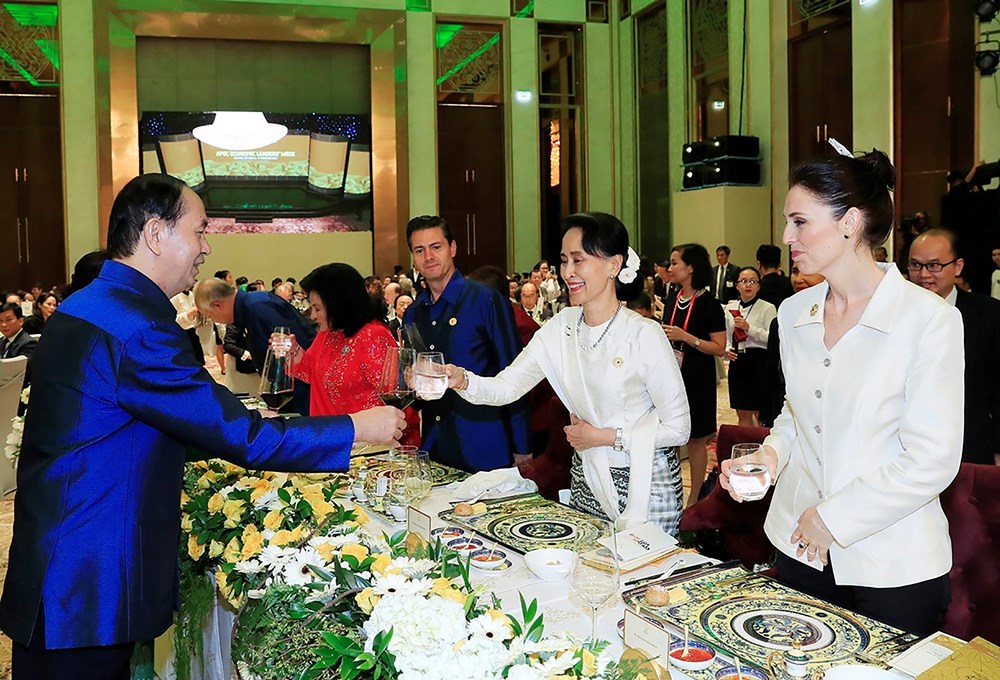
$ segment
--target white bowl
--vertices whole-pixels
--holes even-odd
[[[494,548],[492,549],[481,548],[472,552],[469,556],[472,565],[480,569],[487,570],[491,570],[499,568],[505,563],[506,557],[506,552]]]
[[[701,661],[697,661],[686,659],[680,655],[684,648],[684,644],[683,640],[678,640],[670,644],[669,653],[669,660],[672,665],[685,670],[703,670],[712,666],[716,659],[716,652],[712,647],[696,641],[689,641],[689,650],[697,650],[710,656],[706,659]]]
[[[406,520],[407,516],[407,509],[405,506],[395,505],[389,505],[388,508],[393,517],[395,518],[396,522],[400,523]]]
[[[531,572],[541,580],[549,582],[560,581],[572,573],[577,563],[578,555],[573,551],[566,549],[557,549],[549,548],[529,551],[524,556],[525,563]]]

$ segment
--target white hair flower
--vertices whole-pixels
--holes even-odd
[[[630,284],[636,279],[640,263],[640,259],[637,253],[629,246],[627,253],[627,257],[623,266],[618,275],[618,279],[625,284]]]

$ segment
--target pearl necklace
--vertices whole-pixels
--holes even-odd
[[[581,341],[580,346],[584,351],[592,351],[598,346],[607,334],[621,310],[623,305],[619,302],[615,312],[605,327],[605,328],[597,340],[589,347],[585,346]],[[582,310],[578,320],[576,330],[578,338],[580,337],[580,332],[584,317]]]

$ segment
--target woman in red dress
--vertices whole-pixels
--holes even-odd
[[[361,274],[348,264],[332,263],[317,268],[301,280],[301,287],[308,295],[310,314],[319,327],[316,338],[295,366],[295,377],[310,384],[310,415],[346,415],[381,405],[378,389],[383,364],[388,348],[397,345],[386,325],[379,317],[379,308],[368,294]],[[419,429],[410,424],[399,443],[419,445]],[[417,420],[407,408],[407,421]]]

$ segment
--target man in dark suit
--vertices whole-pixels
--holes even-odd
[[[346,471],[353,440],[390,442],[402,435],[403,413],[385,406],[345,417],[266,419],[250,410],[199,366],[168,298],[191,286],[210,249],[205,237],[207,220],[201,199],[181,181],[166,175],[146,174],[127,182],[113,203],[107,239],[108,257],[97,279],[68,298],[51,317],[33,358],[35,367],[17,474],[18,487],[8,570],[0,603],[0,628],[13,639],[12,680],[127,680],[134,642],[155,639],[171,625],[175,600],[181,492],[186,447],[193,445],[247,468],[292,471]]]
[[[954,281],[961,273],[964,263],[955,233],[934,227],[916,237],[910,247],[907,265],[911,281],[937,294],[956,307],[962,315],[964,327],[965,365],[965,426],[962,460],[966,462],[985,464],[1000,464],[1000,384],[997,380],[998,361],[997,354],[1000,349],[1000,302],[988,296],[958,289]]]
[[[739,269],[729,262],[730,248],[724,244],[716,249],[717,266],[713,267],[713,277],[710,291],[718,300],[724,304],[739,297],[736,285]]]
[[[759,298],[771,303],[777,308],[787,298],[795,293],[789,278],[780,271],[781,257],[781,250],[778,246],[771,244],[762,244],[758,249],[756,254],[760,276]]]
[[[31,366],[31,359],[38,341],[22,330],[23,324],[23,311],[21,305],[17,303],[9,302],[0,306],[0,359],[7,359],[22,356],[27,357],[23,386],[30,386]],[[23,413],[26,405],[22,403],[19,406],[19,414]]]
[[[195,303],[200,311],[214,322],[228,325],[233,324],[245,331],[249,350],[258,374],[262,374],[272,331],[277,327],[286,327],[295,337],[296,341],[304,350],[309,348],[316,335],[316,327],[288,302],[276,295],[263,291],[251,292],[241,291],[222,280],[211,278],[198,283],[194,288]],[[295,381],[293,398],[290,408],[297,413],[309,415],[309,385],[303,381]]]

